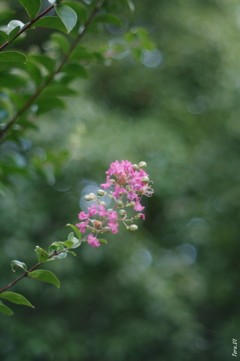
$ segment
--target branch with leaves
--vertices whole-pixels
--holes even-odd
[[[74,230],[68,236],[67,240],[63,242],[53,242],[47,251],[38,246],[35,249],[38,263],[28,270],[26,264],[17,260],[11,261],[11,267],[14,272],[19,268],[23,269],[25,272],[13,282],[9,284],[0,291],[0,298],[4,299],[17,304],[32,307],[34,306],[23,296],[17,293],[6,291],[25,277],[28,277],[53,284],[59,288],[61,283],[56,276],[50,271],[37,269],[44,263],[66,258],[68,254],[76,255],[72,250],[79,247],[84,241],[93,247],[98,247],[103,243],[107,243],[107,240],[101,238],[102,234],[113,233],[118,233],[119,223],[122,223],[129,231],[138,231],[138,226],[132,222],[141,219],[145,219],[145,214],[141,213],[145,207],[141,204],[141,200],[144,195],[150,197],[153,193],[149,176],[144,170],[146,163],[142,161],[137,165],[127,161],[117,161],[111,164],[107,172],[106,183],[101,184],[102,189],[99,189],[96,193],[90,193],[85,196],[85,200],[95,202],[88,209],[88,213],[81,211],[78,216],[81,222],[75,225],[66,224]],[[4,313],[8,315],[12,315],[13,311],[1,302],[0,307],[0,312]],[[101,198],[105,196],[115,203],[113,208],[106,209],[106,203]],[[133,211],[139,212],[129,217],[127,213],[133,213]],[[88,232],[88,234],[82,237],[84,232]]]
[[[118,0],[112,5],[106,0],[94,1],[90,4],[73,1],[48,1],[53,4],[38,15],[41,4],[41,0],[20,0],[32,21],[24,25],[20,20],[11,20],[5,30],[0,30],[0,38],[8,41],[0,46],[0,50],[8,45],[13,47],[29,29],[42,27],[54,29],[59,32],[51,34],[51,45],[42,53],[31,52],[27,54],[14,49],[0,52],[0,107],[1,111],[0,120],[0,143],[2,143],[8,134],[8,138],[18,142],[28,128],[38,128],[35,124],[36,117],[52,109],[65,109],[65,103],[62,97],[76,96],[77,92],[68,86],[77,78],[88,79],[87,67],[92,64],[105,64],[105,59],[116,54],[128,50],[137,59],[141,59],[141,49],[154,48],[153,44],[149,41],[147,32],[142,29],[134,29],[124,35],[124,45],[109,46],[91,51],[79,44],[86,33],[100,33],[100,24],[108,24],[122,28],[124,22],[110,11],[121,9],[123,4],[134,10],[131,0]],[[55,16],[45,16],[51,9],[55,9]],[[103,13],[97,14],[101,8]],[[63,34],[69,34],[68,38]],[[55,51],[59,52],[55,57]]]
[[[30,98],[19,110],[15,115],[5,126],[0,132],[0,140],[18,119],[34,102],[40,95],[47,86],[51,83],[55,76],[60,72],[74,50],[84,35],[90,24],[96,14],[100,9],[102,5],[104,0],[100,0],[97,4],[93,11],[92,11],[83,28],[82,31],[76,38],[58,66],[47,78],[44,83],[40,86]],[[61,5],[56,4],[56,12],[68,31],[70,32],[75,25],[77,21],[77,16],[75,12],[68,6],[63,4]],[[5,53],[0,54],[0,60],[2,55],[7,54]],[[44,23],[47,24],[47,23],[44,17]],[[11,59],[12,54],[8,54]]]

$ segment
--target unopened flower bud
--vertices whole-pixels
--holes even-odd
[[[100,205],[105,207],[106,205],[107,204],[103,201],[102,201],[98,203],[100,204]]]
[[[143,161],[141,161],[138,165],[139,168],[145,168],[147,165],[147,163]]]
[[[137,204],[133,201],[131,201],[129,204],[130,207],[133,207]]]
[[[113,210],[114,209],[111,208],[107,209],[107,212],[112,212]]]
[[[103,233],[109,233],[111,231],[110,227],[103,227],[101,231]]]
[[[128,213],[123,209],[122,208],[119,212],[119,213],[120,216],[124,216]]]
[[[118,208],[123,208],[124,206],[123,202],[121,201],[117,201],[117,204]]]
[[[96,197],[97,196],[93,193],[88,194],[93,198],[91,199],[95,199]]]
[[[138,165],[137,164],[133,164],[133,168],[134,170],[138,170]]]
[[[93,200],[92,196],[89,194],[88,194],[84,197],[86,201],[90,201]]]
[[[138,226],[134,224],[133,224],[129,226],[129,229],[132,231],[137,231],[138,230]]]
[[[104,196],[106,193],[104,190],[100,189],[97,191],[97,194],[100,196]]]
[[[94,221],[94,224],[95,228],[99,229],[102,225],[102,222],[98,220]]]
[[[144,175],[141,179],[142,182],[147,183],[149,182],[149,177],[145,176]]]
[[[114,179],[110,179],[110,183],[113,185],[117,183],[116,182]]]

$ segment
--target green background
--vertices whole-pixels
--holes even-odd
[[[156,45],[155,51],[142,53],[139,63],[128,53],[119,60],[110,57],[106,65],[92,67],[90,79],[75,82],[73,88],[80,90],[81,96],[67,100],[68,107],[66,111],[53,110],[37,119],[38,131],[29,131],[20,146],[9,140],[1,146],[1,160],[8,149],[14,152],[15,162],[8,162],[8,171],[1,175],[0,212],[1,245],[0,262],[2,287],[16,278],[10,268],[11,259],[18,259],[31,267],[36,261],[33,249],[37,245],[46,249],[52,241],[64,241],[69,233],[64,224],[77,222],[82,196],[102,183],[110,163],[122,159],[137,163],[145,160],[149,166],[145,169],[154,183],[154,196],[145,200],[146,220],[139,222],[139,232],[130,232],[121,227],[119,234],[107,236],[108,244],[95,249],[85,244],[76,250],[78,255],[42,267],[54,272],[61,281],[61,289],[30,279],[24,279],[11,290],[21,293],[33,303],[35,309],[10,304],[15,316],[1,316],[0,359],[4,361],[96,361],[151,361],[232,360],[232,338],[238,339],[240,318],[239,299],[239,262],[240,132],[239,109],[240,91],[240,8],[237,0],[146,0],[135,3],[136,11],[132,14],[126,11],[124,16],[128,21],[128,29],[137,26],[147,29]],[[124,34],[116,34],[116,29],[105,26],[101,36],[89,36],[82,42],[85,46],[122,39]],[[22,46],[27,49],[36,41],[30,31]],[[39,36],[40,49],[49,33],[45,30]],[[19,19],[25,16],[15,1],[11,6],[18,9]]]

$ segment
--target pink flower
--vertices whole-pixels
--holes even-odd
[[[150,197],[153,193],[148,174],[142,169],[146,166],[146,162],[140,162],[137,166],[126,160],[122,160],[121,162],[117,161],[113,162],[107,172],[106,183],[101,184],[102,189],[114,188],[108,194],[110,198],[113,198],[116,203],[113,210],[107,211],[104,202],[100,201],[100,197],[107,194],[104,191],[98,192],[99,197],[94,199],[96,203],[87,208],[89,213],[80,212],[78,216],[81,221],[85,220],[85,222],[80,222],[77,226],[83,234],[87,229],[91,231],[91,233],[87,235],[87,242],[93,247],[101,246],[99,240],[92,234],[104,233],[110,229],[112,233],[118,233],[119,222],[122,221],[129,230],[129,228],[125,222],[130,222],[138,218],[145,220],[145,214],[139,213],[134,217],[127,219],[127,213],[124,208],[131,205],[135,211],[140,212],[145,208],[141,203],[142,196],[145,195]],[[119,211],[120,219],[118,217],[118,208],[123,208]],[[92,226],[88,226],[89,222],[91,222]],[[136,227],[137,230],[137,225],[130,225]]]
[[[137,194],[132,192],[130,192],[127,194],[127,198],[131,201],[132,201],[136,198],[138,198]]]
[[[90,216],[94,215],[98,214],[98,210],[95,208],[98,206],[95,205],[91,205],[93,206],[88,207],[89,212],[88,217],[92,217]]]
[[[118,219],[118,215],[116,211],[110,211],[112,212],[107,212],[109,220],[112,221],[114,221]]]
[[[115,221],[110,221],[108,224],[108,225],[110,228],[113,234],[114,233],[118,233],[118,228],[119,224],[114,222]]]
[[[82,220],[87,219],[88,218],[88,214],[87,214],[82,211],[81,211],[78,216],[79,219]]]
[[[105,189],[107,189],[111,187],[110,178],[110,176],[107,176],[107,180],[106,178],[107,182],[102,184],[101,183],[101,187]]]
[[[89,220],[84,221],[86,222],[82,222],[75,225],[80,229],[80,232],[83,233],[86,231],[86,228],[89,222]]]
[[[88,240],[88,244],[92,246],[93,247],[99,247],[100,245],[100,243],[96,237],[95,237],[91,234],[89,234],[87,238]]]
[[[115,185],[114,190],[112,193],[112,195],[116,198],[120,197],[118,196],[127,192],[126,191],[125,188],[121,187],[120,187],[117,185]]]
[[[140,202],[136,202],[136,205],[132,208],[137,211],[142,211],[145,207],[140,204]]]
[[[100,205],[99,204],[99,209],[98,213],[101,217],[105,217],[108,213],[105,208],[104,206]]]

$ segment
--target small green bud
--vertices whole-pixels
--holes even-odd
[[[100,196],[104,196],[106,193],[104,190],[100,189],[97,191],[97,194]]]
[[[133,201],[131,201],[129,204],[130,207],[133,207],[137,204]]]
[[[113,185],[117,183],[116,182],[114,179],[110,179],[110,183]]]
[[[145,168],[147,165],[147,163],[143,161],[141,161],[138,165],[139,168]]]
[[[119,208],[123,208],[124,206],[123,202],[121,201],[117,201],[117,207]]]
[[[103,201],[102,201],[100,202],[99,203],[99,204],[105,207],[106,205],[107,204]]]
[[[107,209],[107,212],[112,212],[113,210],[114,209],[111,208]]]
[[[122,208],[119,212],[119,213],[120,216],[124,216],[128,213],[123,209]]]
[[[101,229],[101,233],[109,233],[111,231],[110,227],[104,227]]]
[[[89,194],[84,197],[86,201],[89,201],[93,200],[92,196]]]
[[[96,197],[97,196],[93,193],[88,194],[93,198],[91,199],[95,199]]]
[[[138,226],[134,224],[133,224],[129,226],[129,229],[132,231],[137,231],[138,230]]]
[[[137,164],[133,164],[133,168],[134,170],[138,170],[138,165]]]
[[[149,182],[149,177],[145,176],[143,176],[141,180],[142,182],[147,183]]]

